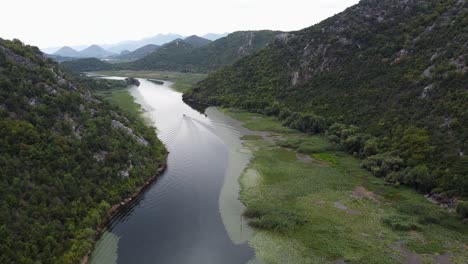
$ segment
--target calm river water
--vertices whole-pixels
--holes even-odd
[[[240,136],[249,133],[239,123],[213,108],[208,108],[206,116],[194,110],[183,102],[180,93],[170,89],[168,83],[159,85],[140,78],[141,86],[129,88],[131,93],[142,106],[145,112],[145,117],[158,129],[158,137],[163,141],[170,152],[168,159],[168,169],[132,206],[115,217],[108,229],[99,240],[91,257],[91,264],[104,264],[189,263],[199,264],[220,263],[246,263],[255,259],[255,253],[249,246],[247,241],[252,232],[241,217],[243,206],[238,199],[239,186],[237,179],[252,155],[241,145]]]

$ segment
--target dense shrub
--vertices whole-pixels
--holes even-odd
[[[391,216],[387,216],[382,219],[382,222],[394,230],[399,231],[420,230],[420,226],[415,222],[413,218],[405,216],[399,215],[389,215]]]
[[[457,205],[457,206],[456,210],[458,214],[464,218],[468,218],[468,201],[459,201]]]

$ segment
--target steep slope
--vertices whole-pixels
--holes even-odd
[[[278,116],[286,125],[306,131],[318,133],[326,133],[350,152],[367,159],[364,165],[377,175],[393,183],[405,183],[425,192],[434,191],[452,195],[468,196],[468,86],[468,10],[466,1],[406,0],[390,1],[364,0],[344,12],[306,29],[280,35],[265,49],[213,74],[184,96],[186,101],[208,105],[234,106]]]
[[[79,52],[78,57],[87,58],[103,58],[108,57],[113,55],[117,55],[115,53],[108,51],[101,47],[97,45],[92,45],[87,48]]]
[[[128,65],[123,65],[124,68],[128,67],[132,69],[141,70],[169,70],[178,71],[201,72],[209,72],[217,69],[223,66],[231,64],[237,60],[254,52],[264,47],[274,39],[280,32],[274,31],[268,31],[250,31],[236,32],[201,47],[195,49],[192,44],[190,47],[185,47],[183,51],[174,52],[170,53],[164,52],[164,56],[161,55],[162,51],[160,50],[132,63]]]
[[[155,51],[160,48],[160,46],[152,44],[149,44],[137,49],[134,51],[127,54],[120,54],[122,55],[116,57],[116,59],[123,60],[134,60],[142,58],[147,55]]]
[[[207,45],[213,41],[194,35],[193,35],[184,39],[184,41],[197,48],[200,47]]]
[[[77,57],[79,56],[79,52],[70,47],[66,46],[64,46],[57,51],[52,54],[55,55],[63,57]]]
[[[56,63],[44,57],[38,48],[23,45],[20,41],[6,41],[0,39],[0,246],[0,263],[61,263],[77,263],[90,250],[95,238],[95,230],[106,216],[112,204],[120,202],[157,173],[159,166],[165,162],[166,151],[156,136],[153,128],[148,127],[140,120],[93,96],[88,87],[64,75]]]
[[[111,70],[115,68],[109,63],[96,58],[85,58],[83,59],[77,59],[69,61],[63,61],[61,64],[63,67],[71,71],[76,72],[81,72],[100,71]]]

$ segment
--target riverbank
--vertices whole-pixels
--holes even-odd
[[[193,85],[207,77],[207,74],[191,73],[174,72],[166,71],[142,71],[124,70],[119,71],[104,71],[94,72],[94,74],[106,76],[111,76],[132,77],[146,79],[160,80],[165,81],[169,81],[175,83],[170,87],[180,92],[184,92],[191,88]]]
[[[156,181],[158,177],[164,173],[167,167],[167,154],[165,158],[166,162],[159,167],[155,175],[148,179],[129,196],[116,204],[112,205],[102,223],[98,225],[95,231],[96,233],[93,243],[92,249],[83,257],[80,263],[83,264],[88,264],[92,253],[95,247],[97,242],[101,237],[113,218],[115,216],[120,212],[134,203],[138,197],[142,195],[147,188]],[[111,89],[92,91],[96,94],[107,100],[111,103],[118,106],[128,114],[138,118],[144,119],[143,114],[143,110],[140,104],[137,104],[134,97],[130,93],[130,88],[113,88]]]
[[[112,206],[104,220],[96,229],[96,236],[94,242],[93,249],[88,252],[86,256],[83,257],[81,264],[88,264],[91,254],[94,249],[96,242],[99,240],[106,228],[110,223],[113,217],[119,213],[120,211],[133,204],[137,199],[151,184],[156,181],[159,176],[163,174],[167,167],[167,164],[164,164],[158,168],[157,174],[156,174],[145,182],[142,186],[136,189],[130,196],[118,203],[113,205]]]
[[[242,216],[243,204],[238,201],[238,177],[251,157],[241,149],[242,143],[239,137],[243,134],[236,125],[236,121],[213,108],[205,115],[196,111],[184,103],[181,98],[181,93],[170,88],[171,82],[165,82],[163,86],[151,81],[140,79],[141,84],[138,88],[133,87],[128,90],[135,102],[143,108],[145,121],[158,128],[158,136],[170,151],[167,172],[140,197],[137,203],[113,217],[112,223],[97,243],[89,259],[89,263],[140,263],[149,263],[154,260],[164,263],[245,263],[255,258],[254,251],[248,244],[252,229],[247,224]],[[195,245],[197,250],[192,250]]]
[[[111,89],[94,91],[95,94],[107,100],[113,104],[119,106],[123,110],[128,113],[136,117],[143,118],[142,113],[143,113],[141,105],[135,102],[134,98],[130,93],[130,88],[123,88],[125,89],[117,88]]]
[[[234,110],[224,110],[227,114],[245,123],[244,127],[256,131],[255,135],[243,136],[245,146],[251,150],[254,156],[241,178],[241,200],[246,206],[245,216],[249,217],[249,224],[257,229],[250,243],[255,249],[258,256],[267,263],[464,263],[468,257],[468,227],[454,214],[429,201],[422,195],[402,186],[398,188],[387,186],[383,180],[375,177],[361,167],[359,160],[343,152],[324,137],[308,135],[282,126],[276,118]]]

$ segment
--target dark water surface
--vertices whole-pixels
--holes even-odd
[[[98,243],[91,259],[91,263],[145,264],[150,263],[198,263],[202,264],[217,263],[245,263],[254,258],[254,252],[245,241],[241,244],[232,242],[221,217],[219,199],[229,158],[229,146],[213,131],[216,127],[231,130],[233,134],[240,134],[235,128],[211,119],[195,111],[182,101],[181,94],[165,86],[158,85],[145,80],[140,80],[141,86],[133,89],[132,93],[146,111],[146,115],[158,129],[158,137],[163,141],[170,152],[168,159],[168,169],[132,206],[115,217],[108,230]]]

